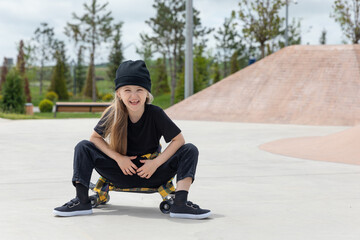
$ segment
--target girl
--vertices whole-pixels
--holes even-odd
[[[180,218],[191,218],[200,219],[209,217],[211,214],[210,210],[202,209],[197,205],[187,200],[188,191],[194,179],[198,158],[198,150],[193,144],[186,144],[180,129],[170,119],[161,108],[150,104],[152,100],[150,75],[144,61],[139,60],[122,62],[117,70],[115,82],[115,97],[113,103],[104,113],[101,119],[94,129],[89,141],[83,140],[75,147],[74,160],[73,184],[76,188],[76,197],[62,206],[54,209],[54,214],[58,216],[70,216],[92,214],[92,208],[88,194],[90,180],[93,169],[116,186],[120,188],[145,187],[159,187],[177,174],[177,185],[174,202],[170,209],[170,216]],[[159,147],[159,141],[162,136],[169,145],[162,153],[152,160],[139,160],[138,156],[156,152]]]

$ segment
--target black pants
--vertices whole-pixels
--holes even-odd
[[[83,140],[75,146],[73,173],[73,177],[72,179],[74,186],[76,181],[89,188],[89,185],[93,169],[116,186],[120,188],[147,187],[151,188],[158,187],[165,183],[171,178],[177,175],[177,181],[190,177],[194,180],[198,158],[198,149],[192,144],[184,144],[178,151],[156,170],[154,174],[148,179],[139,177],[138,175],[124,175],[118,164],[95,146],[91,141]],[[139,167],[143,165],[140,161],[140,159],[136,159],[132,162]]]

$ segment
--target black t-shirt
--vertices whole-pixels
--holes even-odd
[[[149,104],[145,104],[145,110],[143,114],[139,120],[135,123],[132,123],[128,118],[127,156],[140,156],[146,154],[155,152],[158,148],[160,139],[163,136],[166,142],[169,142],[181,132],[181,131],[175,124],[166,114],[160,107]],[[105,127],[101,126],[107,116],[105,115],[97,124],[94,129],[98,134],[104,137],[104,133]]]

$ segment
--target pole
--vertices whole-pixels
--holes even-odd
[[[193,9],[192,0],[186,0],[186,33],[185,42],[186,46],[185,53],[185,76],[184,97],[185,99],[193,94],[193,46],[192,42],[193,34]]]
[[[289,0],[286,0],[286,21],[285,36],[285,47],[288,46],[288,8]]]

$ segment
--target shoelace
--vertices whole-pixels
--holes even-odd
[[[79,204],[80,202],[78,198],[75,198],[71,200],[70,201],[64,204],[64,206],[69,206],[67,207],[71,208]]]
[[[187,201],[186,205],[194,208],[201,208],[199,206],[195,204],[190,201]]]

